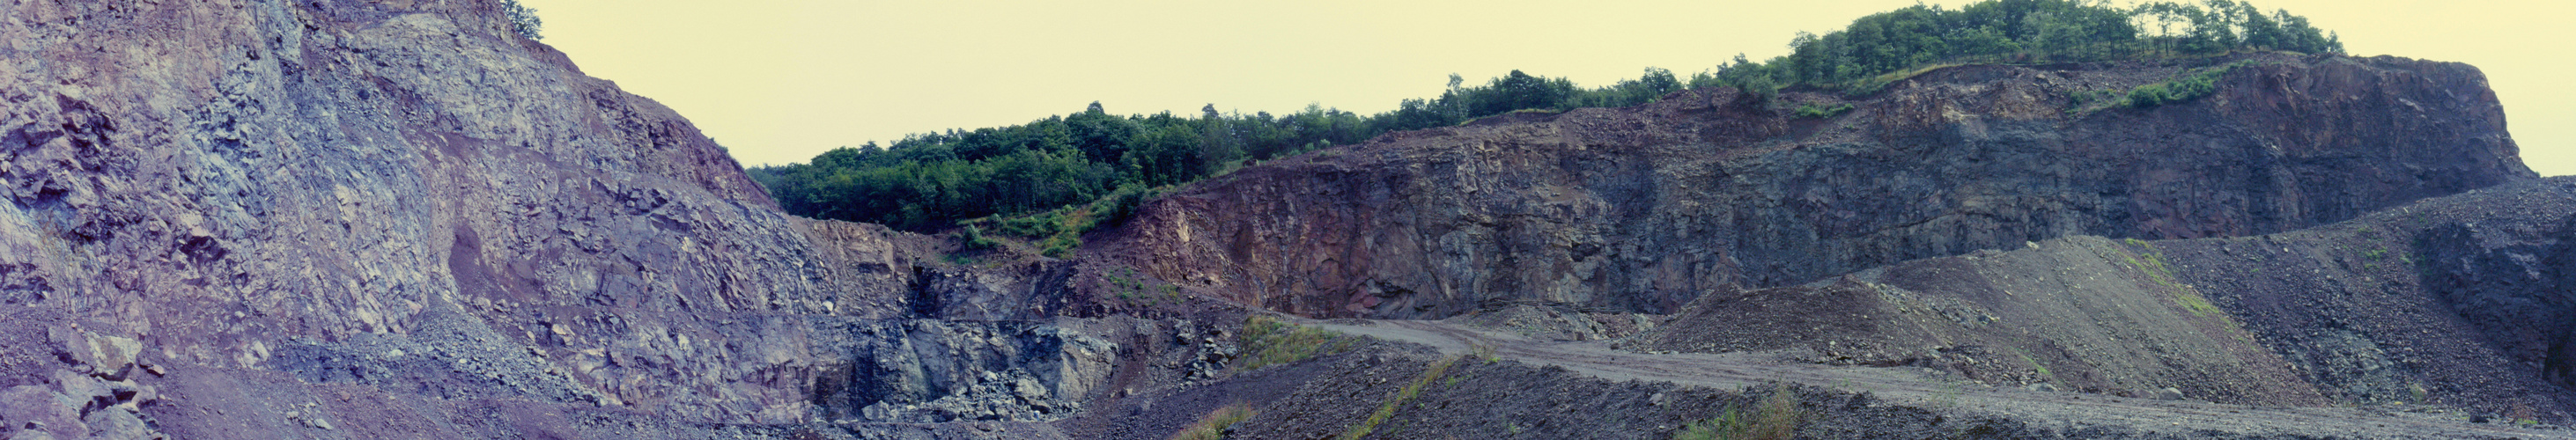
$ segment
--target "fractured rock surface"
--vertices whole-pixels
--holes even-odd
[[[510,33],[495,1],[234,2],[18,2],[0,6],[0,146],[0,302],[37,341],[75,339],[77,347],[10,345],[0,375],[31,400],[93,401],[94,381],[136,380],[165,393],[157,400],[113,402],[181,438],[471,438],[546,432],[592,438],[607,420],[657,419],[666,425],[810,422],[839,411],[815,396],[816,383],[845,380],[852,347],[889,342],[845,342],[856,327],[898,326],[910,319],[1044,320],[1058,310],[1028,292],[1059,287],[1070,266],[1046,262],[1027,272],[972,270],[938,261],[945,242],[870,225],[810,221],[783,215],[722,149],[666,107],[581,74],[560,52]],[[929,341],[913,367],[1026,372],[993,383],[947,384],[903,395],[924,402],[1013,397],[969,419],[1036,420],[1018,412],[1035,406],[1067,411],[1107,373],[1108,344],[1037,321],[937,324],[958,333],[1006,333],[1018,338]],[[88,419],[51,413],[65,406],[27,403],[6,422],[36,422],[58,439],[144,426],[93,408]],[[912,421],[940,411],[886,411],[880,419]],[[35,322],[78,327],[81,337],[64,339]],[[93,379],[58,379],[50,372],[72,368]],[[135,362],[166,370],[147,375],[129,371]],[[1021,403],[1024,389],[1052,393]]]
[[[1998,330],[2018,315],[1903,276],[1952,256],[2083,234],[2157,240],[2176,282],[2196,287],[2224,318],[2160,309],[2104,316],[2179,320],[2191,330],[2170,347],[2114,344],[2105,350],[2239,350],[2238,363],[2104,366],[2095,355],[2040,359],[2072,374],[2098,366],[2097,381],[2049,380],[2072,390],[2284,404],[2421,401],[2564,420],[2569,372],[2567,218],[2514,211],[2511,218],[2406,226],[2415,246],[2313,261],[2307,281],[2228,277],[2214,260],[2248,238],[2351,219],[2370,211],[2527,178],[2484,79],[2468,66],[2407,60],[2255,54],[2208,99],[2157,108],[2069,111],[2069,95],[2153,83],[2188,66],[2147,64],[1945,68],[1861,98],[1794,92],[1770,102],[1727,90],[1692,90],[1643,107],[1504,116],[1458,127],[1411,132],[1244,169],[1151,202],[1129,223],[1093,233],[1077,260],[965,249],[945,238],[783,215],[722,149],[669,109],[583,74],[554,49],[515,35],[492,0],[102,2],[28,0],[0,6],[0,437],[1,438],[1159,438],[1218,406],[1255,401],[1282,412],[1246,423],[1243,433],[1314,434],[1366,419],[1406,383],[1441,384],[1394,424],[1517,433],[1458,419],[1489,399],[1541,435],[1580,433],[1569,421],[1620,417],[1642,437],[1713,411],[1693,406],[1749,401],[1747,394],[1673,382],[1513,385],[1565,374],[1489,360],[1449,378],[1421,376],[1440,351],[1380,342],[1269,370],[1240,369],[1247,314],[1439,318],[1566,343],[1627,343],[1680,334],[1667,349],[1770,349],[1695,325],[1750,292],[1816,292],[1825,302],[1763,302],[1922,318],[1913,333],[1814,329],[1792,336],[1834,343],[1816,359],[1954,367],[1991,383],[2038,377],[1990,360],[2027,339]],[[2153,296],[2163,284],[2110,279],[2121,240],[2075,238],[2007,256],[2103,266],[2030,280]],[[1819,413],[1934,431],[1945,414],[1824,392],[1856,408]],[[1793,119],[1786,107],[1846,103],[1857,110],[1831,119]],[[2251,388],[2169,378],[2237,374],[2266,379]],[[2298,311],[2308,291],[2348,294],[2323,312]]]
[[[1776,104],[1728,89],[1686,91],[1639,107],[1500,116],[1458,127],[1402,133],[1246,169],[1150,204],[1099,253],[1171,280],[1284,312],[1318,317],[1443,318],[1500,303],[1546,303],[1664,314],[1707,292],[1731,286],[1779,287],[1916,258],[1954,255],[2071,235],[2158,239],[2234,236],[2279,232],[2347,219],[2374,209],[2529,177],[2481,72],[2465,65],[2390,58],[2304,57],[2264,54],[2224,77],[2220,93],[2188,103],[2145,109],[2084,110],[2072,96],[2162,81],[2181,66],[1974,66],[1937,70],[1858,99],[1788,92]],[[1855,110],[1827,119],[1796,118],[1780,107],[1847,104]]]

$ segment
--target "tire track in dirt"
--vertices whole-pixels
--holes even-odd
[[[2469,423],[2446,414],[2405,412],[2359,408],[2260,407],[2179,400],[2154,400],[2092,394],[2001,388],[1939,377],[1934,370],[1910,367],[1829,366],[1790,361],[1778,353],[1648,354],[1609,349],[1605,342],[1548,342],[1434,321],[1337,319],[1299,323],[1339,332],[1431,346],[1446,354],[1466,356],[1487,355],[1539,366],[1551,366],[1607,380],[1642,380],[1734,390],[1775,382],[1788,382],[1852,393],[1865,392],[1889,404],[1928,409],[1964,417],[1992,417],[2018,421],[2058,432],[2071,432],[2090,427],[2113,426],[2184,437],[2429,438],[2576,439],[2576,432],[2532,429],[2500,423]]]

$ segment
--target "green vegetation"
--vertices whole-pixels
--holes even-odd
[[[1693,78],[1690,87],[1731,86],[1766,94],[1785,86],[1804,85],[1862,93],[1942,65],[1970,63],[2026,63],[2201,56],[2244,50],[2278,50],[2308,53],[2341,53],[2340,39],[2308,24],[2307,19],[2278,10],[2268,14],[2246,1],[2205,0],[2198,4],[2150,1],[2125,10],[2101,1],[2063,0],[1994,0],[1953,9],[1921,5],[1859,18],[1843,30],[1821,35],[1801,33],[1790,43],[1793,53],[1758,63],[1742,57]]]
[[[1176,440],[1217,440],[1225,438],[1225,434],[1230,427],[1258,413],[1248,405],[1238,403],[1220,408],[1203,417],[1193,424],[1186,427],[1169,439]]]
[[[1148,306],[1157,306],[1167,301],[1177,304],[1186,302],[1187,298],[1180,294],[1178,286],[1167,284],[1156,286],[1149,286],[1147,280],[1130,268],[1115,268],[1104,276],[1116,298],[1122,301],[1133,303],[1140,302]]]
[[[961,235],[963,246],[967,251],[986,250],[1001,246],[999,242],[988,237],[983,233],[980,227],[974,226],[968,226],[962,230]]]
[[[1751,412],[1744,411],[1731,405],[1716,417],[1687,425],[1671,437],[1676,440],[1704,440],[1789,439],[1794,438],[1797,426],[1803,416],[1796,393],[1787,385],[1779,385],[1776,390],[1760,401]]]
[[[1401,389],[1398,393],[1362,422],[1349,428],[1338,438],[1344,440],[1354,440],[1364,438],[1392,417],[1400,406],[1413,400],[1433,380],[1445,375],[1448,370],[1459,358],[1449,357],[1434,363],[1418,378]]]
[[[1248,318],[1237,342],[1243,350],[1242,362],[1237,367],[1242,370],[1253,370],[1268,366],[1299,362],[1319,355],[1347,351],[1358,343],[1357,338],[1330,331],[1306,327],[1280,321],[1268,315],[1254,315]]]
[[[1736,87],[1766,98],[1790,87],[1862,93],[1941,67],[1970,63],[2024,63],[2208,56],[2242,50],[2280,50],[2313,53],[2340,52],[2340,41],[2283,10],[2267,14],[2247,2],[2204,0],[2197,4],[2153,2],[2122,10],[2097,0],[1991,0],[1954,9],[1922,5],[1861,17],[1842,30],[1819,35],[1801,33],[1791,41],[1792,54],[1756,63],[1741,56],[1684,80],[1666,69],[1648,68],[1637,78],[1595,88],[1515,70],[1476,86],[1453,74],[1439,97],[1402,100],[1394,111],[1367,116],[1316,105],[1286,115],[1221,113],[1211,104],[1194,117],[1171,114],[1113,116],[1095,102],[1087,110],[1013,126],[916,134],[882,147],[874,143],[829,151],[806,163],[752,168],[749,173],[790,213],[807,217],[877,223],[917,233],[944,230],[966,223],[1020,221],[1030,215],[1047,215],[1064,226],[1025,234],[1049,255],[1068,255],[1089,228],[1123,222],[1138,204],[1165,189],[1257,163],[1332,146],[1361,142],[1386,132],[1453,126],[1481,118],[1528,110],[1551,112],[1644,104],[1685,88]],[[2190,75],[2118,96],[2082,96],[2090,102],[2119,101],[2143,107],[2187,100],[2208,94],[2219,71]],[[1799,107],[1794,116],[1826,119],[1850,110],[1847,105]],[[537,23],[530,10],[522,33],[534,38]]]
[[[2051,381],[2055,381],[2055,377],[2050,368],[2040,362],[2033,356],[2029,352],[2018,347],[2006,347],[2011,351],[2019,355],[2021,359],[2031,366],[2038,375],[2048,377]]]
[[[2254,64],[2251,60],[2247,60],[2220,66],[2191,70],[2174,79],[2159,83],[2137,87],[2127,95],[2125,103],[2132,107],[2141,108],[2149,108],[2165,104],[2189,101],[2212,94],[2217,90],[2216,81],[2235,68]]]
[[[532,40],[542,40],[541,30],[543,25],[542,20],[536,15],[537,9],[525,7],[516,0],[504,0],[501,9],[510,23],[513,31],[519,35]]]
[[[2179,282],[2171,268],[2162,260],[2160,254],[2153,244],[2132,238],[2122,241],[2138,249],[2121,254],[2132,267],[2143,273],[2153,282],[2171,291],[2177,303],[2197,316],[2205,317],[2216,316],[2226,317],[2226,313],[2192,289]]]
[[[1642,104],[1682,88],[1670,71],[1650,68],[1640,79],[1598,89],[1579,88],[1564,78],[1543,78],[1514,71],[1483,86],[1461,86],[1453,74],[1450,89],[1437,99],[1404,101],[1398,110],[1370,117],[1314,105],[1294,114],[1221,114],[1210,105],[1196,119],[1170,114],[1119,116],[1108,114],[1096,103],[1083,112],[1047,118],[1016,126],[912,135],[889,146],[868,145],[831,150],[806,163],[748,170],[789,213],[816,218],[878,223],[909,231],[930,232],[972,222],[1052,212],[1059,218],[1088,208],[1087,223],[1026,237],[1076,236],[1092,227],[1121,223],[1142,202],[1173,186],[1228,172],[1251,163],[1364,140],[1392,131],[1452,126],[1477,118],[1531,109],[1552,111],[1576,108]]]
[[[1849,104],[1839,104],[1828,106],[1823,106],[1812,104],[1806,104],[1800,106],[1795,112],[1796,117],[1803,118],[1826,119],[1836,117],[1855,108]]]

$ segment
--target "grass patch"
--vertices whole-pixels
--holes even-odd
[[[1247,405],[1240,403],[1217,409],[1169,438],[1175,440],[1217,440],[1225,438],[1225,434],[1231,426],[1255,415],[1257,411]]]
[[[1731,406],[1717,416],[1685,426],[1673,436],[1673,440],[1738,440],[1761,439],[1765,440],[1794,438],[1797,426],[1803,416],[1796,393],[1787,385],[1780,385],[1775,391],[1761,400],[1749,411]]]
[[[1846,103],[1827,106],[1812,104],[1802,104],[1795,112],[1795,116],[1799,118],[1826,119],[1835,117],[1853,110],[1854,106]]]
[[[1081,235],[1099,227],[1122,223],[1145,201],[1169,191],[1172,187],[1147,188],[1129,184],[1088,203],[1068,205],[1054,209],[1011,216],[997,216],[958,221],[965,229],[968,250],[993,249],[1004,243],[989,237],[995,235],[1025,239],[1043,255],[1055,258],[1070,258],[1082,246]]]
[[[1345,440],[1354,440],[1366,437],[1394,415],[1395,411],[1402,405],[1418,397],[1420,391],[1435,379],[1445,375],[1447,371],[1459,358],[1449,357],[1434,363],[1424,374],[1401,389],[1396,396],[1383,404],[1379,409],[1362,422],[1347,429],[1339,438]]]
[[[1824,88],[1837,90],[1848,96],[1862,96],[1872,94],[1885,88],[1886,86],[1936,70],[1978,63],[2001,63],[2001,58],[1967,57],[1949,62],[1928,64],[1837,84],[1824,86]]]
[[[2189,70],[2168,81],[2145,85],[2132,89],[2126,98],[2125,104],[2134,108],[2150,108],[2166,104],[2186,102],[2213,94],[2217,91],[2216,81],[2236,68],[2253,65],[2254,60],[2245,60],[2223,65]]]
[[[1243,361],[1237,365],[1241,370],[1251,370],[1273,365],[1292,363],[1312,358],[1318,355],[1343,352],[1355,346],[1358,338],[1329,331],[1283,322],[1266,315],[1254,315],[1248,318],[1238,342],[1244,351]]]
[[[2186,70],[2165,81],[2139,86],[2126,91],[2112,90],[2092,90],[2076,92],[2069,96],[2071,107],[2065,112],[2070,115],[2080,115],[2113,108],[2126,107],[2142,109],[2194,100],[2213,94],[2218,90],[2217,81],[2236,68],[2258,64],[2255,60],[2243,60],[2222,65]]]
[[[2056,380],[2050,368],[2036,360],[2036,358],[2026,351],[2017,347],[2007,347],[2012,351],[2019,355],[2021,359],[2031,366],[2038,375],[2047,377],[2052,381]]]
[[[1151,284],[1144,276],[1129,268],[1117,268],[1110,270],[1101,278],[1109,284],[1109,290],[1118,299],[1124,302],[1139,303],[1149,306],[1156,306],[1168,301],[1174,304],[1185,304],[1188,298],[1180,292],[1179,286],[1170,284]]]
[[[2150,243],[2133,238],[2124,240],[2124,242],[2139,249],[2135,251],[2121,253],[2130,265],[2146,275],[2151,281],[2170,290],[2176,302],[2197,316],[2224,316],[2224,312],[2195,291],[2178,282],[2171,268],[2161,259],[2160,252]]]
[[[1469,343],[1472,356],[1488,364],[1499,361],[1499,356],[1494,345],[1486,344],[1480,344],[1471,342]]]

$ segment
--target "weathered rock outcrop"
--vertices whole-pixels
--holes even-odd
[[[2147,242],[2075,237],[2036,244],[2027,249],[1910,261],[1816,284],[1711,295],[1695,302],[1673,320],[1632,342],[1640,349],[1713,352],[1788,349],[1804,352],[1817,362],[1927,366],[1997,385],[2048,383],[2059,389],[2147,397],[2168,386],[2185,399],[2287,406],[2414,403],[2458,407],[2500,418],[2567,420],[2576,410],[2568,351],[2576,328],[2576,292],[2566,282],[2576,275],[2576,177],[2521,182],[2403,205],[2337,224],[2270,235]]]
[[[2069,111],[2068,96],[2157,81],[2179,66],[1967,67],[1939,70],[1861,100],[1848,116],[1794,120],[1782,109],[1843,99],[1799,92],[1772,102],[1722,90],[1688,92],[1645,107],[1503,117],[1466,126],[1408,133],[1252,168],[1154,202],[1072,262],[1000,250],[969,255],[943,238],[782,215],[721,149],[668,109],[580,73],[562,54],[510,32],[492,0],[108,2],[25,0],[0,8],[0,228],[0,438],[372,438],[1051,437],[1079,411],[1149,407],[1180,385],[1227,380],[1243,311],[1192,296],[1203,292],[1306,315],[1433,317],[1480,309],[1509,310],[1464,320],[1564,339],[1616,338],[1654,326],[1635,312],[1668,312],[1723,285],[1788,286],[1869,266],[2077,234],[2154,238],[2233,236],[2297,229],[2412,200],[2525,178],[2492,97],[2468,67],[2402,60],[2256,55],[2213,97],[2165,108]],[[2277,299],[2209,292],[2256,339],[2371,344],[2381,358],[2282,349],[2288,365],[2365,365],[2299,371],[2326,398],[2387,395],[2396,383],[2472,398],[2565,383],[2569,348],[2562,270],[2512,279],[2510,267],[2564,267],[2564,219],[2501,231],[2492,221],[2431,230],[2415,255],[2445,305],[2491,342],[2500,367],[2454,374],[2421,364],[2402,330],[2303,333],[2305,314],[2261,312]],[[2521,400],[2538,411],[2560,411],[2550,397]],[[1308,378],[1375,377],[1347,370]]]
[[[468,342],[454,352],[536,366],[634,355],[639,348],[669,344],[687,348],[662,352],[700,362],[651,366],[619,361],[607,369],[551,372],[610,401],[711,420],[801,418],[802,383],[741,375],[811,363],[773,343],[686,344],[715,335],[717,322],[780,321],[774,316],[841,311],[858,316],[898,314],[899,304],[838,295],[866,284],[815,261],[804,224],[778,213],[727,155],[668,109],[579,74],[560,54],[509,33],[489,3],[352,2],[320,4],[246,1],[205,3],[25,2],[8,6],[9,67],[0,82],[9,110],[0,151],[9,203],[0,205],[0,265],[12,266],[12,295],[105,332],[144,340],[147,360],[205,374],[268,365],[297,340],[342,342],[372,334],[416,335],[452,329]],[[604,321],[627,333],[567,333],[575,321]]]
[[[1105,335],[1166,334],[1160,322],[1054,321],[1072,265],[1038,259],[985,269],[941,262],[952,244],[878,227],[784,216],[726,153],[669,109],[582,74],[559,52],[510,32],[495,1],[223,1],[206,2],[27,1],[0,5],[0,132],[0,307],[13,340],[0,341],[0,390],[29,399],[67,399],[71,406],[29,404],[0,407],[0,437],[31,428],[74,439],[94,428],[131,426],[101,410],[115,406],[177,438],[493,438],[540,432],[565,437],[625,438],[633,426],[814,422],[848,414],[819,384],[895,389],[878,400],[924,408],[871,411],[881,422],[985,414],[1070,410],[1107,381],[1114,358],[1159,354],[1173,338],[1132,337],[1153,344],[1114,344],[1068,328],[1115,328]],[[940,371],[900,377],[851,372],[859,359],[879,368]],[[97,358],[78,348],[92,340],[120,340],[115,358]],[[969,412],[941,404],[1009,401]],[[152,393],[96,392],[132,384]]]
[[[2025,242],[2078,234],[2157,239],[2233,236],[2277,232],[2347,219],[2369,210],[2533,176],[2520,162],[2497,102],[2478,71],[2466,65],[2397,59],[2256,54],[2224,76],[2218,94],[2187,103],[2144,109],[2087,107],[2075,99],[2167,79],[2188,66],[2102,65],[2029,67],[1971,66],[1934,70],[1858,100],[1792,92],[1773,102],[1728,90],[1693,90],[1640,107],[1501,116],[1459,127],[1409,132],[1245,169],[1145,206],[1124,230],[1093,239],[1105,248],[1092,254],[1132,264],[1156,276],[1280,311],[1316,316],[1443,317],[1504,303],[1540,303],[1660,314],[1722,286],[1778,287],[1904,260],[2020,246]],[[1855,108],[1835,118],[1798,118],[1785,109],[1849,103]]]

